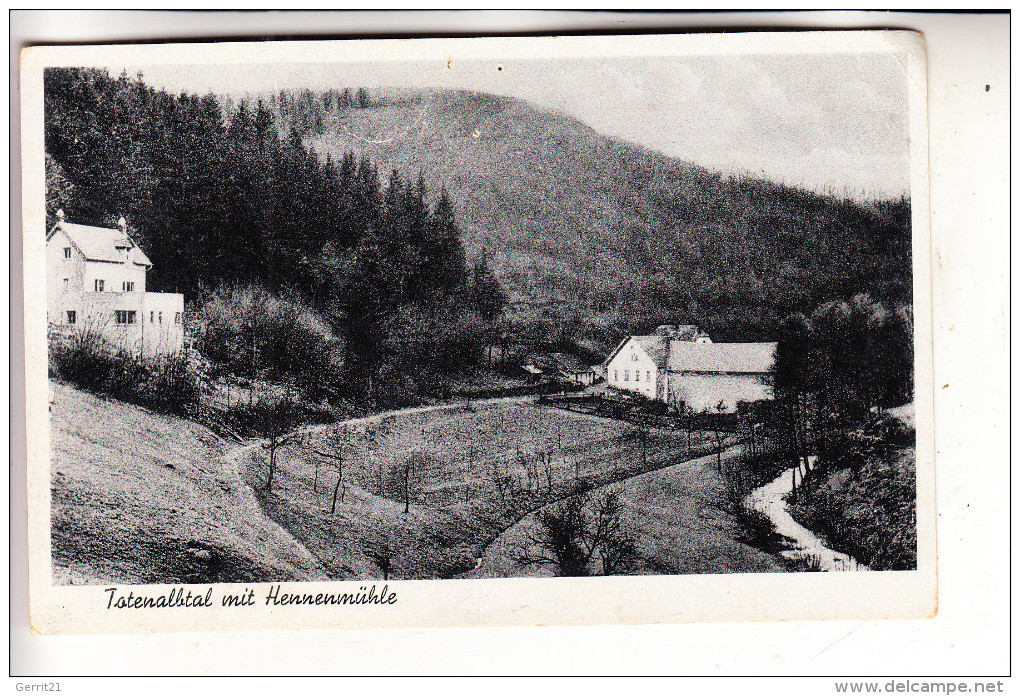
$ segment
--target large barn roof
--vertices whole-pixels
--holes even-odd
[[[151,262],[145,254],[122,230],[81,225],[59,220],[47,237],[47,242],[58,230],[63,231],[87,260],[117,263],[125,263],[125,257],[120,249],[128,249],[127,260],[139,265],[152,266]]]
[[[771,369],[777,343],[721,343],[703,344],[675,341],[670,344],[669,352],[668,371],[675,372],[761,374],[767,373]]]

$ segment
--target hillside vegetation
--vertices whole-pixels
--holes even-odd
[[[521,319],[575,323],[574,334],[606,342],[629,330],[645,330],[665,321],[698,323],[722,340],[759,340],[771,338],[779,321],[792,311],[809,311],[823,301],[864,292],[895,305],[911,299],[910,206],[906,199],[864,205],[750,178],[727,177],[641,147],[605,137],[574,118],[507,97],[461,92],[405,92],[397,99],[382,95],[366,108],[334,109],[318,122],[304,120],[304,141],[325,157],[351,151],[368,156],[382,168],[424,172],[430,186],[444,185],[454,201],[464,243],[469,252],[488,249],[493,269],[512,297],[511,316]],[[297,108],[288,103],[282,122]],[[279,96],[270,101],[279,111]]]

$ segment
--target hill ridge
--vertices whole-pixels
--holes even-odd
[[[752,177],[730,176],[600,132],[570,114],[510,96],[460,90],[433,89],[401,93],[415,103],[347,110],[343,118],[351,137],[334,131],[304,138],[321,156],[340,157],[347,149],[372,158],[383,172],[396,168],[410,177],[423,170],[430,188],[446,187],[454,201],[468,254],[487,253],[497,275],[510,292],[512,317],[521,322],[582,323],[589,337],[605,345],[612,335],[666,321],[701,324],[720,337],[749,340],[767,338],[784,313],[862,291],[896,303],[910,298],[909,201],[868,206]],[[398,139],[373,144],[356,135],[377,132],[381,123],[406,125],[424,100],[424,121]]]

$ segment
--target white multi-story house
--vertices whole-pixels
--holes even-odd
[[[622,340],[604,363],[605,378],[608,385],[617,389],[637,393],[650,399],[665,400],[667,363],[670,341],[710,342],[708,335],[691,325],[672,326],[666,325],[657,328],[655,334],[650,335],[630,336]]]
[[[49,324],[60,332],[95,331],[114,345],[150,356],[177,353],[183,348],[183,294],[146,292],[146,275],[152,265],[146,254],[128,237],[126,222],[122,216],[116,229],[87,226],[66,222],[63,211],[57,211],[57,222],[47,236],[47,308]]]

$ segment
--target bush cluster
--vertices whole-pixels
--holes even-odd
[[[84,389],[148,407],[154,410],[182,415],[192,414],[198,404],[200,393],[199,378],[184,354],[150,357],[138,355],[110,343],[98,332],[85,330],[64,338],[54,338],[50,340],[49,354],[51,374]]]
[[[317,424],[333,422],[335,418],[332,412],[304,402],[294,397],[262,395],[252,404],[240,402],[221,412],[220,419],[232,432],[244,437],[264,437],[271,433],[283,434],[303,424]],[[216,424],[211,424],[214,430]]]
[[[867,461],[859,470],[847,469],[836,473],[828,484],[812,493],[809,514],[827,536],[874,570],[909,570],[917,568],[916,499],[915,467],[898,458],[884,460],[876,458]]]
[[[281,297],[259,286],[237,286],[225,284],[203,294],[189,323],[198,348],[206,357],[235,374],[283,381],[289,379],[298,387],[315,399],[332,392],[340,385],[345,353],[344,344],[320,315],[297,299]]]

